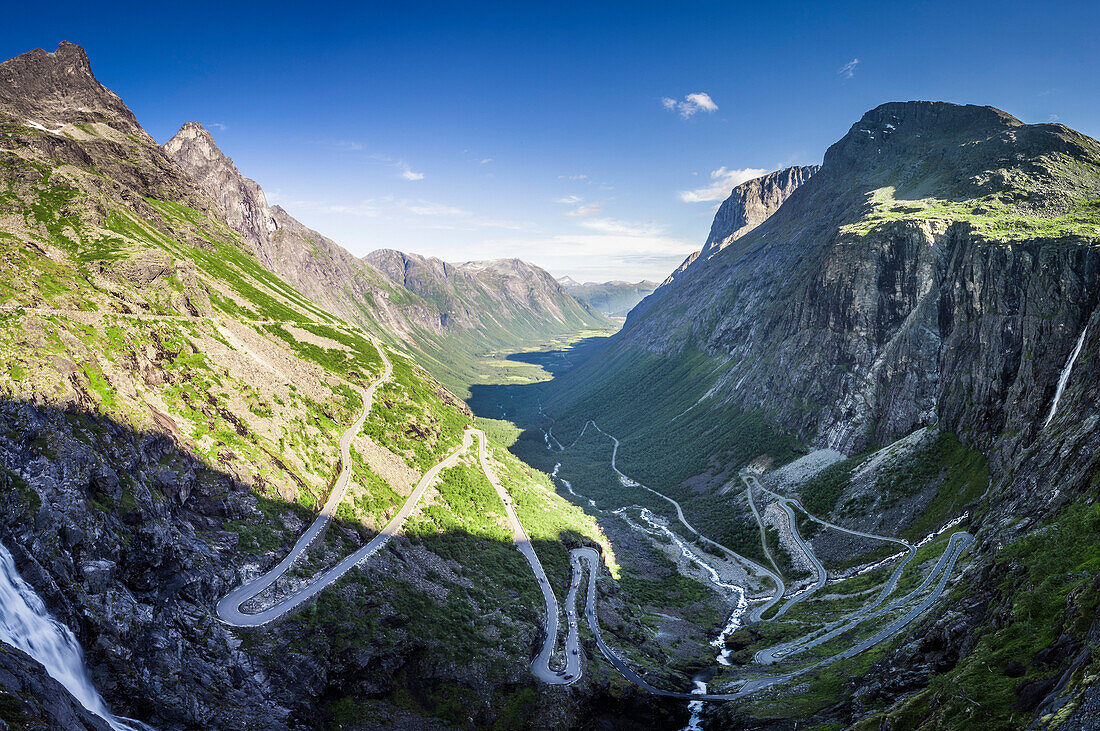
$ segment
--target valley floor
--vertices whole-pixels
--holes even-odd
[[[571,618],[585,567],[590,571],[586,615],[592,667],[601,656],[623,678],[651,694],[691,701],[691,728],[700,728],[706,712],[698,701],[750,700],[748,713],[766,719],[780,698],[795,696],[792,718],[814,711],[815,688],[852,675],[883,655],[880,645],[889,644],[925,612],[958,579],[957,565],[972,539],[962,528],[965,514],[913,542],[839,525],[805,510],[794,491],[791,498],[760,482],[760,471],[751,467],[728,480],[743,485],[729,495],[728,521],[740,520],[734,498],[744,498],[760,536],[755,557],[745,556],[695,530],[681,503],[629,477],[615,465],[620,441],[590,421],[567,443],[540,403],[542,377],[521,385],[501,383],[474,387],[471,402],[484,425],[510,441],[512,450],[531,464],[551,473],[561,493],[593,515],[608,537],[622,571],[616,591],[634,620],[649,630],[640,638],[620,614],[600,615],[597,590],[598,554],[587,549],[574,549],[572,584],[565,602]],[[600,339],[586,338],[564,348],[533,349],[515,356],[557,375],[601,347]],[[814,530],[861,541],[865,562],[828,560],[828,568],[803,535],[808,523]],[[817,473],[811,468],[800,482]]]

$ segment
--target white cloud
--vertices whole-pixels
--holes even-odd
[[[580,224],[584,227],[610,235],[645,239],[664,238],[665,228],[658,224],[650,222],[644,223],[632,223],[610,218],[597,218],[584,221]]]
[[[860,62],[859,58],[854,58],[846,64],[840,69],[839,68],[838,73],[846,78],[852,78],[857,67]]]
[[[226,124],[218,122],[209,123],[209,127],[210,127],[219,131],[224,131],[228,129],[228,127]]]
[[[461,208],[456,207],[443,204],[432,203],[427,201],[421,201],[409,202],[401,201],[402,204],[409,212],[419,216],[439,216],[468,217],[474,214]]]
[[[566,213],[565,215],[571,217],[586,217],[598,214],[602,209],[602,203],[599,201],[594,201],[580,206]]]
[[[684,99],[680,101],[669,97],[662,97],[661,102],[663,107],[667,110],[676,110],[684,119],[689,118],[700,111],[710,113],[717,111],[718,106],[708,94],[703,92],[694,92],[686,95]]]
[[[415,172],[407,165],[403,163],[398,166],[402,168],[401,177],[408,181],[417,181],[421,180],[425,177],[423,173]]]
[[[555,200],[554,202],[569,205],[574,205],[579,203],[584,199],[578,195],[572,194]]]
[[[419,199],[408,199],[389,196],[365,200],[356,204],[335,204],[318,201],[282,199],[281,194],[273,193],[268,200],[291,212],[302,211],[380,219],[407,228],[475,231],[482,229],[521,230],[534,231],[538,228],[532,223],[507,220],[478,215],[461,207]]]
[[[564,179],[576,181],[579,180],[584,180],[589,177],[585,174],[576,174],[574,175],[559,175],[557,179]]]
[[[480,160],[480,164],[486,164],[491,162],[494,160],[491,158],[485,158]]]
[[[294,207],[311,208],[327,213],[331,213],[373,218],[379,218],[382,214],[382,210],[376,202],[368,200],[358,204],[345,205],[337,204],[317,204],[305,201],[295,201],[289,202],[282,207],[286,208]]]
[[[692,190],[680,191],[679,196],[682,201],[690,203],[721,201],[729,196],[733,188],[740,184],[766,174],[769,170],[763,169],[728,169],[724,166],[710,173],[711,183],[707,186]]]

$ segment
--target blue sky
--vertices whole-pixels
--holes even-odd
[[[517,256],[578,279],[660,279],[706,239],[714,209],[733,184],[760,171],[815,162],[868,109],[888,100],[931,99],[998,106],[1028,122],[1058,121],[1100,138],[1100,2],[925,2],[915,8],[880,1],[863,3],[570,3],[266,3],[246,8],[228,2],[175,4],[23,3],[6,9],[0,51],[4,58],[69,39],[86,47],[98,78],[124,98],[153,137],[163,143],[188,119],[204,123],[240,168],[294,215],[359,255],[386,246],[452,260]]]

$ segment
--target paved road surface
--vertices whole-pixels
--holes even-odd
[[[916,553],[916,547],[903,539],[875,535],[838,526],[811,515],[798,502],[767,489],[752,475],[742,475],[748,490],[747,496],[756,519],[762,525],[752,497],[752,490],[755,486],[779,500],[787,513],[795,540],[814,564],[818,577],[813,590],[821,588],[828,581],[825,568],[798,532],[795,523],[794,508],[799,509],[815,522],[850,534],[899,544],[907,549],[908,555],[895,569],[875,601],[827,627],[825,635],[819,630],[791,643],[757,653],[757,662],[771,663],[814,647],[846,632],[865,621],[902,609],[927,589],[939,577],[936,587],[915,606],[870,637],[816,663],[787,673],[735,681],[727,693],[692,693],[668,691],[657,688],[630,668],[603,640],[598,621],[596,603],[596,573],[599,569],[599,554],[592,548],[575,549],[571,552],[573,567],[573,586],[580,582],[581,563],[588,563],[589,580],[585,614],[589,626],[603,655],[627,680],[656,695],[687,700],[730,700],[740,698],[794,678],[833,662],[854,656],[898,633],[918,617],[941,596],[960,555],[972,541],[972,535],[963,531],[952,534],[947,547],[935,566],[916,589],[875,611],[894,590],[903,570]],[[618,440],[589,420],[583,429],[591,425],[614,442],[611,466],[625,486],[640,487],[664,499],[675,507],[680,522],[696,536],[756,569],[776,582],[778,590],[769,602],[752,613],[749,618],[758,621],[767,609],[781,599],[784,590],[781,578],[753,561],[744,558],[700,534],[688,523],[677,501],[631,479],[616,467]],[[575,590],[571,590],[566,605],[575,607]]]
[[[532,663],[532,671],[541,681],[552,684],[566,684],[576,681],[581,675],[581,661],[575,615],[569,619],[565,649],[566,666],[561,672],[550,669],[550,661],[557,640],[559,616],[559,605],[540,561],[514,510],[511,498],[499,481],[488,459],[486,434],[478,428],[470,431],[479,437],[478,455],[481,468],[503,502],[508,519],[513,529],[515,545],[528,561],[542,591],[546,610],[546,621],[544,627],[546,633],[542,647]],[[566,606],[572,606],[571,602],[577,588],[571,586]]]
[[[565,666],[560,670],[551,669],[550,662],[557,640],[560,611],[557,600],[535,551],[514,510],[510,496],[499,481],[489,459],[486,434],[478,429],[467,430],[459,447],[426,472],[399,511],[374,539],[280,603],[256,614],[244,614],[239,607],[272,585],[324,533],[344,495],[350,480],[350,444],[363,425],[371,407],[375,390],[393,371],[380,345],[375,342],[385,366],[383,376],[362,392],[364,410],[356,422],[340,437],[342,471],[324,508],[284,560],[261,577],[229,593],[216,607],[220,620],[235,627],[260,626],[281,617],[312,598],[380,549],[403,525],[425,491],[442,471],[455,465],[477,436],[479,465],[503,502],[517,549],[525,556],[541,588],[546,609],[545,636],[541,649],[532,662],[532,674],[547,684],[564,685],[577,681],[584,673],[577,629],[576,602],[586,563],[589,575],[584,615],[597,645],[607,660],[629,681],[654,694],[686,700],[730,700],[739,698],[842,658],[851,657],[888,638],[908,625],[940,596],[959,555],[972,540],[964,531],[954,534],[936,566],[917,589],[876,612],[868,613],[891,592],[904,565],[899,567],[876,604],[850,616],[848,621],[809,642],[798,641],[773,650],[770,661],[814,647],[866,620],[897,609],[927,589],[936,576],[940,576],[937,587],[916,606],[871,637],[816,664],[790,673],[741,681],[732,692],[701,694],[660,690],[630,668],[603,639],[597,616],[596,578],[600,567],[600,554],[590,547],[571,550],[572,577],[566,600],[568,625],[565,647]],[[589,421],[591,425],[614,442],[611,465],[624,485],[641,487],[674,505],[680,522],[697,537],[776,582],[777,592],[752,615],[756,618],[781,599],[785,587],[779,575],[700,534],[688,523],[678,502],[625,476],[615,465],[619,441]],[[825,577],[824,568],[794,527],[792,503],[784,502],[796,541],[816,565],[822,583]],[[752,498],[752,485],[747,478],[750,503],[759,521]],[[879,538],[834,526],[847,532]],[[788,500],[759,486],[781,500]]]
[[[766,577],[776,584],[776,591],[763,606],[754,611],[752,616],[761,613],[780,600],[785,590],[784,584],[777,572],[773,572],[758,563],[739,554],[700,533],[688,522],[679,503],[675,500],[649,487],[634,480],[619,470],[616,463],[618,450],[620,445],[619,440],[612,435],[605,432],[593,421],[588,421],[584,428],[591,424],[594,428],[613,442],[613,450],[611,460],[611,467],[625,486],[639,487],[657,496],[671,504],[675,509],[679,522],[700,540],[720,550],[733,559],[757,573]]]

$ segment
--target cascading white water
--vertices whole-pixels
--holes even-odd
[[[0,544],[0,640],[20,649],[42,664],[50,676],[59,682],[89,711],[101,717],[115,729],[123,731],[131,728],[120,722],[109,712],[104,701],[92,684],[85,669],[82,650],[73,633],[50,615],[41,599],[18,573],[12,556],[4,544]]]
[[[1051,422],[1055,415],[1059,402],[1072,371],[1075,362],[1081,351],[1087,332],[1087,325],[1082,331],[1071,354],[1062,371],[1057,386],[1056,391],[1049,414],[1044,424],[1044,428]]]
[[[703,731],[702,718],[702,713],[704,706],[704,702],[700,700],[698,701],[689,701],[688,705],[691,715],[688,724],[682,731]],[[706,694],[708,688],[706,682],[697,679],[693,681],[695,688],[690,692],[700,695]]]

